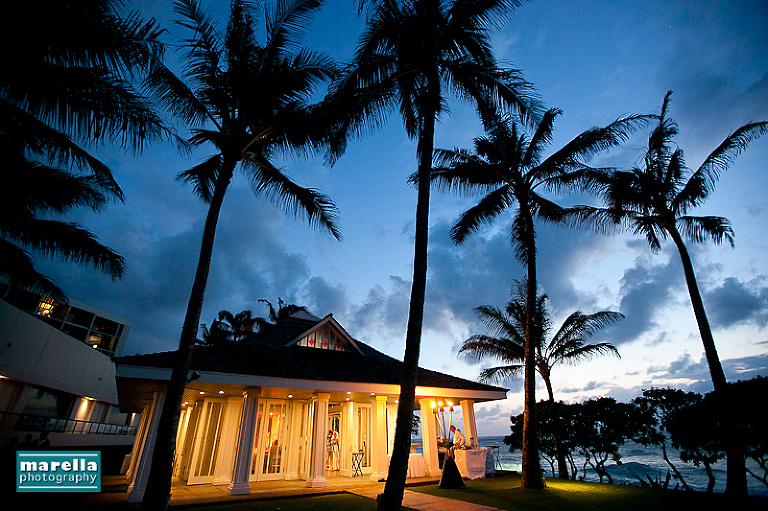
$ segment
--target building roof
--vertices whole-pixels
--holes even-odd
[[[332,319],[330,315],[320,320],[315,320],[293,317],[255,333],[251,338],[218,346],[194,346],[190,371],[254,376],[295,380],[326,381],[398,385],[403,363],[378,351],[364,343],[354,340],[355,349],[347,351],[336,351],[299,346],[294,341],[321,327]],[[495,394],[506,393],[506,389],[460,378],[435,371],[419,368],[417,378],[417,386],[487,392]],[[120,366],[133,366],[168,369],[173,367],[176,351],[122,357],[114,359],[118,369],[118,378],[121,374]],[[334,321],[336,328],[342,328]]]

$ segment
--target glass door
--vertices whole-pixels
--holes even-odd
[[[371,419],[371,405],[355,404],[355,439],[357,443],[356,447],[359,453],[362,453],[362,458],[361,467],[364,468],[370,467],[370,461],[369,457],[370,453]]]
[[[286,444],[286,435],[289,425],[288,405],[282,400],[267,400],[259,403],[258,418],[255,437],[254,449],[249,480],[255,481],[278,479],[282,479],[287,461],[288,450]]]
[[[210,483],[214,478],[221,430],[221,419],[223,402],[204,400],[199,425],[197,429],[199,433],[195,439],[196,448],[192,460],[188,484],[197,484]]]
[[[298,458],[299,462],[299,477],[304,480],[308,480],[310,472],[312,455],[312,441],[314,429],[313,427],[314,401],[303,402],[302,407],[299,444]]]

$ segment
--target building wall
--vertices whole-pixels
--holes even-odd
[[[76,339],[0,299],[0,376],[35,386],[49,388],[114,404],[118,403],[114,364],[110,358]]]

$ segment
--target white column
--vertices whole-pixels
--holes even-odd
[[[301,436],[301,425],[302,403],[289,400],[289,404],[291,417],[289,434],[286,444],[289,450],[287,455],[288,459],[286,470],[286,480],[295,480],[300,478],[299,471],[299,446],[302,441]]]
[[[243,393],[243,400],[240,430],[232,482],[229,486],[231,495],[250,494],[250,489],[249,478],[258,408],[258,398],[261,393],[261,388],[248,388]]]
[[[387,396],[376,396],[371,398],[372,412],[371,460],[370,460],[372,472],[370,478],[373,482],[387,477],[387,440],[386,417],[386,412]]]
[[[134,471],[133,482],[128,488],[129,495],[128,502],[141,502],[145,492],[152,461],[152,457],[157,437],[157,430],[165,397],[165,393],[156,392],[153,397],[153,402],[151,406],[151,417],[148,418],[148,425],[142,442],[142,446],[138,455],[138,462]]]
[[[479,445],[474,411],[474,400],[462,400],[460,403],[462,410],[462,414],[465,431],[464,432],[467,443],[471,441],[472,447],[476,447]]]
[[[237,449],[236,450],[239,434],[239,430],[243,401],[243,397],[231,397],[227,399],[226,406],[222,420],[221,429],[222,432],[219,445],[219,452],[215,472],[215,476],[212,482],[215,485],[228,485],[231,483]]]
[[[310,475],[307,481],[307,487],[317,488],[327,486],[327,480],[325,477],[325,467],[327,447],[326,446],[326,437],[328,426],[328,407],[330,394],[324,393],[318,393],[316,397],[314,423],[314,436],[312,440],[312,458]]]
[[[342,403],[342,410],[340,422],[340,456],[341,460],[340,467],[340,475],[346,477],[352,477],[352,456],[355,432],[354,425],[354,403],[350,401]]]
[[[146,430],[148,426],[148,421],[151,415],[152,403],[144,407],[140,415],[140,421],[135,438],[130,457],[131,456],[128,470],[126,472],[126,479],[130,487],[134,483],[135,472],[141,450],[146,438]]]
[[[431,406],[432,399],[420,399],[420,405],[423,447],[425,471],[425,475],[430,476],[440,476],[442,472],[439,466],[439,460],[437,448],[437,431],[435,425],[433,410]]]

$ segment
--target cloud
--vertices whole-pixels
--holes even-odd
[[[649,257],[641,256],[635,259],[634,266],[626,270],[620,282],[620,304],[619,311],[626,316],[624,320],[611,327],[611,334],[614,344],[628,343],[639,339],[645,334],[660,327],[656,320],[657,314],[670,308],[675,302],[674,290],[682,285],[682,271],[676,260],[658,265],[651,265]],[[655,340],[650,343],[655,345],[666,339],[666,334],[656,335]]]
[[[724,370],[729,381],[746,380],[752,379],[758,376],[768,377],[768,353],[754,356],[735,359],[730,359],[723,361]]]
[[[311,312],[319,317],[323,317],[330,313],[334,314],[337,318],[341,318],[345,316],[348,306],[344,284],[331,285],[326,280],[321,277],[311,277],[307,287],[307,299],[306,306]]]
[[[748,282],[743,282],[734,277],[725,278],[721,286],[703,292],[703,298],[709,319],[714,328],[727,328],[735,325],[752,324],[764,328],[768,322],[768,284],[765,276],[760,276]]]
[[[396,276],[389,276],[389,291],[379,284],[371,288],[362,304],[351,304],[345,318],[350,332],[361,340],[382,348],[390,346],[391,338],[404,339],[408,317],[408,307],[410,300],[410,282]]]

